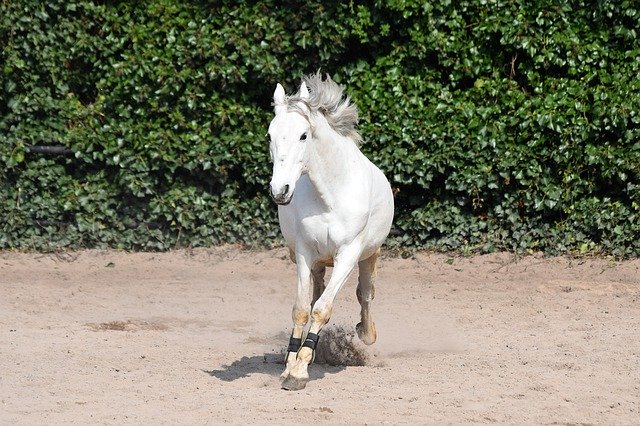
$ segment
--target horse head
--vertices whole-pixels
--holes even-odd
[[[307,157],[307,147],[312,137],[311,126],[308,115],[303,113],[308,111],[305,102],[309,97],[309,92],[304,81],[297,96],[287,99],[283,86],[278,83],[274,93],[274,104],[275,116],[269,126],[268,134],[270,138],[270,153],[273,164],[273,171],[270,186],[271,196],[277,204],[285,205],[291,202],[298,179],[306,171]],[[294,108],[288,107],[296,100]]]

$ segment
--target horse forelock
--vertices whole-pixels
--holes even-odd
[[[357,107],[352,103],[350,98],[344,94],[343,88],[336,83],[327,75],[325,80],[322,79],[322,75],[319,72],[302,77],[309,91],[309,98],[301,98],[300,93],[286,98],[288,109],[295,111],[304,115],[318,113],[323,115],[332,129],[341,135],[350,138],[358,145],[362,142],[362,138],[356,128],[359,119]]]

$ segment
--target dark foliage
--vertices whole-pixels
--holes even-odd
[[[343,84],[360,109],[365,153],[386,172],[397,192],[396,231],[390,246],[480,252],[499,250],[614,254],[621,257],[640,255],[640,10],[634,1],[470,1],[450,2],[394,1],[378,2],[265,1],[249,2],[151,0],[137,1],[0,1],[0,213],[1,217],[0,248],[48,250],[64,247],[107,247],[153,250],[234,242],[268,245],[279,242],[275,210],[265,190],[271,173],[265,131],[272,114],[270,103],[276,81],[295,91],[301,75],[321,69]],[[41,146],[63,147],[74,155],[53,155]]]

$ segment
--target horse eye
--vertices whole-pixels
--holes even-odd
[[[303,141],[307,139],[307,134],[306,132],[302,134],[300,138],[301,141]]]

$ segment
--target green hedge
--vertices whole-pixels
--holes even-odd
[[[383,1],[338,3],[317,1],[51,1],[0,1],[0,163],[0,248],[51,250],[68,247],[107,247],[153,250],[236,242],[257,246],[280,243],[274,206],[267,193],[270,170],[266,129],[271,118],[271,98],[276,81],[295,91],[302,74],[322,69],[345,87],[360,109],[365,153],[386,172],[396,192],[395,232],[387,244],[401,249],[424,248],[470,252],[499,250],[614,254],[621,257],[640,256],[640,9],[634,1],[465,1],[455,2]],[[40,145],[66,148],[59,156],[38,151]]]

